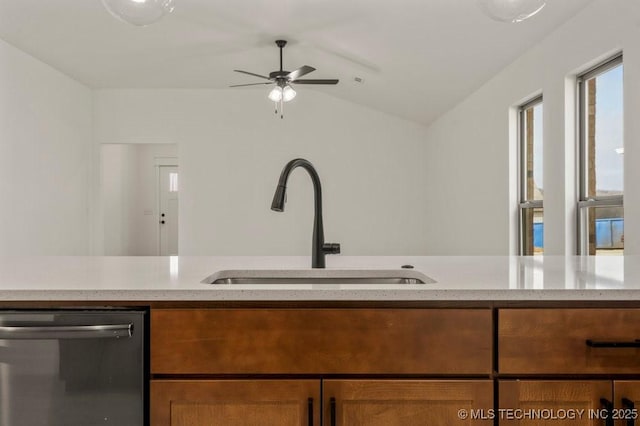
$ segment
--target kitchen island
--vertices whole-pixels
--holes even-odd
[[[531,418],[556,422],[570,417],[575,425],[607,424],[603,417],[625,424],[638,414],[635,406],[640,400],[640,259],[629,257],[342,257],[331,257],[329,268],[396,269],[408,264],[437,282],[430,284],[202,284],[201,280],[219,270],[308,268],[309,257],[17,257],[0,259],[0,305],[3,309],[114,306],[143,308],[149,310],[149,421],[153,426],[232,425],[415,425],[432,424],[465,425],[514,424]]]

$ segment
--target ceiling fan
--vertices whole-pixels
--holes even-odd
[[[280,111],[281,118],[283,118],[283,104],[293,99],[297,94],[290,84],[307,84],[334,85],[338,83],[339,79],[301,79],[299,78],[316,70],[315,68],[305,65],[293,71],[289,71],[283,70],[283,49],[287,43],[286,39],[274,41],[280,50],[280,70],[271,72],[268,77],[263,75],[241,70],[233,70],[237,72],[257,77],[270,81],[266,82],[244,84],[232,85],[229,87],[241,87],[259,85],[269,85],[273,84],[277,85],[271,91],[268,96],[276,105],[276,115]]]

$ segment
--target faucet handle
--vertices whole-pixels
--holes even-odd
[[[340,249],[341,251],[340,244],[338,243],[324,243],[322,247],[322,249],[323,253],[328,254],[340,254]]]

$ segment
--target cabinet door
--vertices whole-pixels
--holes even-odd
[[[472,419],[471,410],[487,412],[493,407],[493,382],[488,380],[461,381],[463,380],[326,380],[323,383],[323,409],[325,426],[351,426],[355,425],[378,426],[412,426],[437,425],[441,426],[484,425],[492,425],[494,421],[487,419]]]
[[[319,425],[320,413],[320,382],[316,380],[151,380],[150,418],[152,426],[301,426]]]
[[[640,423],[640,393],[640,381],[614,381],[614,395],[616,411],[617,416],[616,423],[617,426],[632,426]]]
[[[588,381],[500,380],[499,385],[499,409],[496,413],[500,425],[519,425],[523,426],[554,425],[558,424],[574,426],[591,425],[604,425],[607,412],[602,404],[601,399],[612,401],[612,381]]]

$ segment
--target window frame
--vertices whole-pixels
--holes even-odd
[[[526,150],[525,119],[525,112],[530,108],[534,107],[539,104],[543,104],[543,94],[539,94],[522,104],[518,106],[518,145],[518,222],[519,236],[518,241],[519,255],[525,255],[525,238],[524,234],[525,230],[524,217],[525,212],[530,209],[534,210],[538,209],[544,211],[543,204],[543,200],[530,200],[526,198],[527,194],[526,185],[527,178],[526,174],[527,166]]]
[[[588,215],[589,209],[595,207],[619,207],[624,208],[624,195],[594,196],[588,196],[588,170],[587,147],[588,122],[587,117],[587,92],[585,82],[623,64],[623,53],[620,52],[577,76],[577,106],[578,118],[577,122],[578,132],[578,171],[577,234],[577,255],[589,255],[589,246]]]

